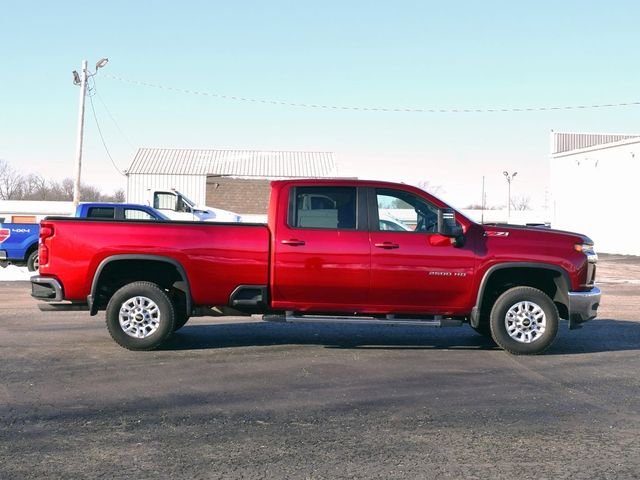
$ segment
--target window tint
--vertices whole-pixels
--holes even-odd
[[[296,192],[294,216],[291,223],[292,227],[309,228],[340,229],[356,229],[356,188],[352,187],[297,187]]]
[[[87,218],[104,218],[111,219],[115,218],[115,209],[112,207],[91,207],[88,209]]]
[[[154,217],[148,213],[144,211],[136,209],[127,208],[123,210],[125,219],[148,220],[154,219]]]
[[[418,196],[401,190],[383,189],[376,189],[377,203],[381,230],[390,230],[382,226],[382,221],[387,220],[391,217],[397,219],[407,226],[409,231],[433,233],[437,231],[437,207]]]

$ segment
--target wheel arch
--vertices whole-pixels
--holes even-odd
[[[31,254],[35,251],[37,251],[39,246],[39,242],[35,241],[26,248],[25,252],[24,261],[26,262]]]
[[[187,312],[191,311],[193,304],[190,285],[186,271],[180,262],[173,258],[156,255],[136,254],[120,254],[107,257],[100,262],[93,277],[90,293],[87,298],[91,316],[96,315],[102,304],[106,304],[118,285],[123,285],[135,281],[149,281],[166,287],[169,286],[185,292]],[[145,266],[145,273],[134,275],[119,282],[113,282],[113,288],[108,288],[106,293],[109,298],[104,298],[101,289],[109,275],[113,275],[123,270],[125,265]],[[160,273],[162,282],[158,283],[158,279],[151,275]]]
[[[544,263],[522,262],[508,262],[495,265],[489,268],[484,274],[479,286],[475,305],[472,310],[470,321],[471,325],[475,327],[479,326],[483,307],[487,307],[486,302],[491,299],[486,296],[490,293],[488,289],[492,284],[492,281],[497,280],[499,276],[503,276],[511,271],[519,275],[523,275],[530,271],[538,280],[547,275],[547,283],[549,278],[553,281],[555,291],[551,294],[548,283],[542,288],[537,286],[535,281],[519,284],[540,289],[549,295],[558,308],[561,318],[568,318],[569,299],[568,294],[571,283],[569,273],[564,269],[557,265]]]

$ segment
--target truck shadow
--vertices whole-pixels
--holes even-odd
[[[478,334],[469,327],[439,329],[435,328],[363,325],[311,324],[287,324],[259,322],[188,325],[175,334],[162,346],[160,350],[191,350],[242,347],[314,345],[345,349],[405,349],[500,350],[492,341]],[[563,355],[634,350],[640,350],[640,322],[603,319],[592,321],[579,330],[569,332],[565,321],[561,323],[557,339],[546,354]]]

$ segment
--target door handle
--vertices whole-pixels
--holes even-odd
[[[287,240],[282,240],[281,243],[285,245],[296,246],[301,246],[305,245],[305,241],[297,239],[289,239]]]
[[[394,243],[390,242],[385,242],[381,243],[375,243],[374,246],[379,248],[388,249],[395,249],[399,248],[399,244]]]

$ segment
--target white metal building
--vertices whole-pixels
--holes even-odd
[[[640,255],[640,243],[638,239],[640,229],[636,212],[640,173],[640,135],[589,134],[585,133],[551,133],[551,186],[554,206],[552,227],[584,233],[594,240],[597,251],[611,253]]]
[[[239,150],[178,149],[140,148],[134,158],[127,172],[127,201],[134,203],[146,203],[149,198],[149,191],[165,190],[173,188],[183,193],[200,205],[206,204],[207,178],[212,176],[263,179],[292,178],[321,178],[337,176],[337,168],[331,152],[264,151]]]

